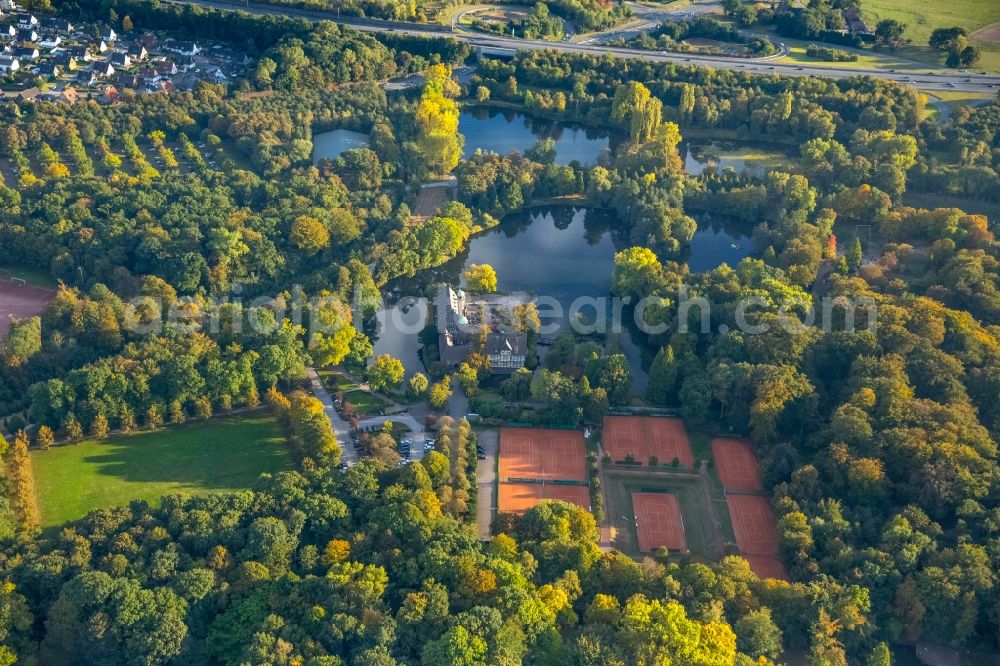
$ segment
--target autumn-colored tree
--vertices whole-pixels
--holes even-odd
[[[8,498],[21,530],[32,530],[40,522],[35,497],[34,480],[28,448],[29,441],[24,431],[19,431],[9,449],[6,458],[6,485]]]
[[[129,433],[135,430],[136,425],[134,411],[126,405],[122,409],[119,415],[119,421],[121,432],[125,433]]]
[[[488,264],[471,264],[464,274],[468,290],[475,293],[492,293],[496,291],[498,286],[498,281],[496,273],[492,266]]]
[[[378,391],[394,388],[402,382],[405,374],[405,369],[401,361],[387,354],[383,354],[375,358],[367,370],[366,375],[369,384],[373,390]]]
[[[452,395],[451,384],[451,377],[446,377],[433,384],[429,390],[428,399],[432,408],[437,409],[443,408],[448,402]]]
[[[329,232],[322,222],[313,217],[302,215],[293,220],[289,237],[292,244],[310,256],[327,247],[330,241]]]
[[[68,440],[72,442],[80,440],[84,434],[82,426],[76,416],[73,412],[69,412],[64,419],[62,424],[63,430]]]
[[[90,431],[90,435],[97,439],[102,439],[108,436],[109,430],[110,429],[107,417],[103,413],[99,413],[91,420]]]
[[[187,415],[181,402],[177,400],[171,402],[169,409],[170,413],[170,422],[173,424],[181,424],[186,421]]]
[[[453,170],[459,161],[463,140],[458,131],[459,112],[457,104],[451,98],[455,93],[455,85],[451,78],[450,66],[438,64],[427,69],[423,94],[417,104],[415,115],[415,122],[418,132],[417,143],[428,167],[433,173],[446,174]]]
[[[145,420],[146,429],[154,430],[163,424],[163,416],[160,405],[152,403],[146,411]]]
[[[55,442],[55,438],[53,430],[48,425],[43,425],[38,428],[36,435],[36,443],[40,449],[45,450],[49,449]]]

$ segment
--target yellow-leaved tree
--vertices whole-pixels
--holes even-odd
[[[440,64],[430,67],[427,71],[423,93],[418,103],[415,115],[415,122],[418,132],[417,143],[428,167],[433,174],[447,174],[458,165],[464,138],[458,133],[459,109],[453,98],[458,94],[458,85],[452,80],[450,67]]]

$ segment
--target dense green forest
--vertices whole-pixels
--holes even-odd
[[[1000,189],[1000,103],[960,110],[944,123],[925,120],[922,95],[897,83],[868,79],[791,78],[540,51],[478,61],[457,41],[367,35],[332,25],[145,3],[109,2],[66,7],[86,18],[128,17],[137,27],[232,43],[256,59],[248,74],[228,87],[201,83],[190,93],[125,96],[118,105],[15,103],[0,106],[0,158],[14,176],[0,184],[0,264],[28,265],[63,282],[42,315],[16,323],[0,347],[0,413],[12,438],[0,441],[5,473],[0,508],[0,664],[731,664],[775,664],[795,653],[814,665],[889,664],[887,645],[922,640],[995,652],[1000,636],[1000,251],[994,219],[970,211],[994,208]],[[364,362],[373,352],[363,329],[387,283],[454,258],[472,234],[539,200],[563,196],[614,212],[621,245],[611,276],[615,295],[659,299],[645,319],[668,328],[642,341],[655,351],[646,402],[677,410],[693,426],[751,435],[758,446],[793,582],[758,580],[739,556],[698,563],[660,554],[640,562],[599,548],[595,516],[566,503],[548,503],[498,522],[493,541],[479,542],[468,518],[476,490],[453,450],[401,467],[375,454],[347,470],[320,404],[297,391],[308,367]],[[73,440],[262,405],[280,414],[298,470],[261,478],[254,490],[206,497],[177,496],[102,510],[56,531],[38,532],[24,424]],[[615,128],[628,138],[599,166],[557,165],[544,145],[526,155],[460,154],[458,102],[494,103],[545,117]],[[534,399],[545,423],[592,422],[629,399],[623,356],[570,342],[557,344],[536,381],[517,373],[500,388],[507,399]],[[787,169],[758,177],[730,172],[685,175],[677,146],[685,134],[771,141],[799,155]],[[701,214],[737,219],[753,236],[754,254],[739,264],[692,274],[683,259]],[[731,328],[741,299],[755,298],[752,324],[769,324],[840,295],[864,303],[851,327],[843,307],[834,308],[829,325],[752,334]],[[336,127],[370,133],[370,146],[312,165],[312,135]],[[411,215],[420,182],[451,171],[458,180],[456,199],[425,220]],[[700,312],[688,312],[691,333],[677,332],[680,287],[712,304],[709,332],[700,333]],[[427,74],[422,88],[388,95],[379,83],[414,71]],[[476,72],[462,90],[446,65],[468,61]],[[933,210],[906,205],[912,194],[950,202]],[[468,448],[467,424],[455,424],[455,449]],[[440,381],[447,369],[431,363],[431,380]],[[147,155],[174,155],[155,168]],[[281,311],[302,310],[298,322],[275,313]]]

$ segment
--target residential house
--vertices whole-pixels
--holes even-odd
[[[109,59],[110,63],[116,68],[123,69],[130,67],[132,63],[129,55],[124,52],[117,51],[112,53]]]
[[[147,49],[139,43],[129,48],[127,53],[131,61],[134,62],[144,61],[149,55]]]
[[[105,40],[100,40],[98,43],[93,45],[93,49],[98,53],[103,54],[107,52],[109,48]]]
[[[212,48],[211,56],[217,59],[243,66],[250,65],[253,61],[246,53],[239,52],[219,46]]]
[[[28,60],[37,60],[40,56],[39,48],[22,46],[14,48],[13,54],[15,57],[23,61]]]
[[[201,52],[201,48],[192,42],[174,42],[164,47],[165,49],[179,53],[186,56],[195,56]]]
[[[14,11],[19,8],[14,0],[0,0],[0,10],[7,11]]]
[[[79,62],[90,62],[94,60],[94,55],[87,46],[79,46],[69,50],[68,53]]]
[[[52,79],[53,78],[58,78],[61,72],[59,65],[53,62],[46,62],[41,64],[36,68],[35,72],[38,76]]]
[[[77,68],[77,59],[67,51],[62,51],[51,59],[53,63],[60,66],[66,71],[75,71]]]
[[[203,78],[205,78],[213,81],[219,83],[227,82],[229,80],[227,74],[219,67],[215,66],[213,67],[209,67],[205,72]]]
[[[198,81],[198,78],[193,74],[188,73],[177,78],[173,81],[176,89],[183,91],[191,91],[195,88]]]
[[[32,87],[18,93],[16,96],[19,100],[24,101],[34,101],[42,92],[38,87]]]
[[[39,37],[38,33],[32,28],[22,28],[17,31],[16,40],[20,42],[29,43],[33,43],[37,41]]]
[[[148,51],[150,51],[158,46],[158,41],[155,35],[151,33],[144,33],[139,39],[139,43],[142,47]]]
[[[75,80],[78,84],[86,86],[94,86],[97,82],[97,76],[92,70],[82,70],[77,72]]]
[[[59,47],[62,43],[62,37],[54,33],[49,33],[41,36],[38,42],[39,47],[49,50]]]
[[[136,89],[142,87],[143,84],[139,76],[128,72],[119,72],[117,78],[116,76],[114,84],[119,90],[126,89]]]
[[[101,96],[101,100],[105,103],[112,103],[117,102],[120,96],[118,91],[115,86],[109,85],[102,90]]]
[[[79,96],[76,90],[72,87],[68,87],[63,90],[52,90],[44,92],[39,95],[39,99],[54,102],[65,102],[69,104],[74,104],[79,100]]]
[[[172,76],[177,74],[179,71],[175,63],[169,60],[164,60],[156,63],[155,68],[156,75],[160,77]]]
[[[18,32],[17,28],[12,24],[2,29],[4,36],[8,38],[13,38],[17,36]]]
[[[114,75],[115,69],[111,62],[96,62],[92,69],[93,73],[99,78],[108,78]]]
[[[69,21],[59,18],[51,18],[42,23],[46,29],[62,34],[71,34],[75,28]]]
[[[0,56],[0,75],[8,76],[17,72],[20,68],[20,62],[16,57],[8,56]]]
[[[19,17],[16,24],[19,29],[28,28],[32,28],[38,26],[39,22],[37,18],[34,15],[30,14],[28,15],[23,15]]]
[[[108,42],[113,42],[117,40],[118,36],[116,32],[112,28],[108,27],[103,31],[102,36],[103,41]]]

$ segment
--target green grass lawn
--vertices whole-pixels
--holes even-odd
[[[994,0],[956,0],[947,3],[935,2],[904,2],[900,0],[866,0],[863,6],[863,16],[873,26],[879,19],[890,18],[901,21],[907,25],[906,37],[912,40],[913,46],[900,50],[901,55],[929,62],[938,62],[943,59],[943,55],[931,50],[927,45],[928,38],[935,28],[957,26],[964,27],[971,33],[984,26],[1000,21],[1000,4]],[[1000,69],[1000,45],[974,41],[982,50],[982,60],[973,68],[995,70]]]
[[[919,64],[909,60],[900,58],[891,53],[871,51],[858,54],[858,60],[841,62],[825,60],[809,57],[806,50],[809,43],[819,43],[794,40],[786,38],[781,38],[788,46],[788,55],[778,59],[779,62],[800,64],[810,66],[823,67],[873,69],[878,68],[891,68],[903,70],[918,69],[927,69]],[[830,48],[843,48],[833,44],[822,43],[821,45]]]
[[[55,289],[58,285],[57,281],[50,276],[49,272],[43,270],[12,265],[4,265],[0,267],[0,276],[4,279],[11,277],[23,279],[29,284],[46,288]]]
[[[355,413],[359,416],[363,416],[378,415],[384,407],[388,405],[386,401],[379,397],[369,392],[358,390],[353,390],[345,392],[344,399],[353,406]]]
[[[907,2],[900,0],[866,0],[863,6],[863,14],[866,20],[872,19],[872,25],[881,19],[890,18],[901,21],[907,25],[907,36],[916,43],[925,45],[931,33],[935,28],[957,26],[965,27],[970,33],[984,26],[1000,20],[1000,4],[992,0],[953,0],[949,2]]]
[[[94,509],[126,504],[134,498],[156,503],[162,495],[179,492],[204,493],[223,492],[251,487],[261,473],[291,469],[291,463],[283,435],[273,415],[258,412],[230,416],[158,430],[56,447],[45,451],[33,450],[31,454],[43,527],[51,527],[82,517]]]

